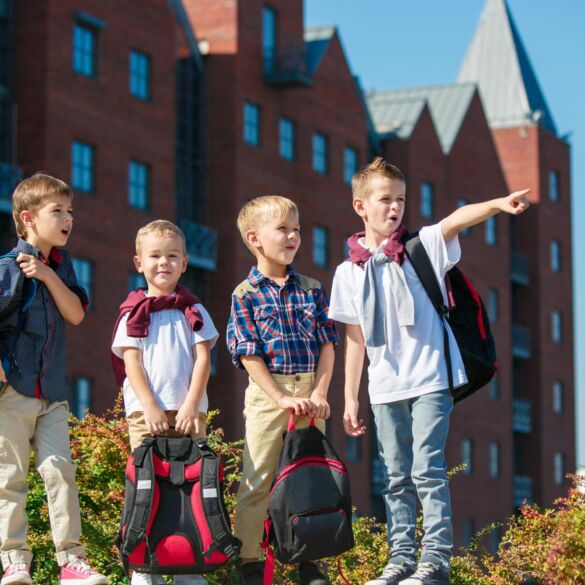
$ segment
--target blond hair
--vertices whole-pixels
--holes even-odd
[[[373,178],[378,177],[384,177],[390,179],[395,179],[405,183],[405,178],[401,171],[395,166],[389,163],[381,157],[378,156],[370,163],[362,168],[353,175],[352,180],[352,191],[353,199],[367,199],[370,194],[370,183]]]
[[[269,221],[286,217],[291,213],[299,214],[297,205],[293,201],[286,197],[275,195],[266,195],[257,197],[246,203],[241,209],[238,215],[237,221],[237,225],[243,241],[247,248],[255,255],[254,249],[248,242],[246,238],[246,233],[251,230],[256,230]]]
[[[28,210],[33,211],[39,208],[43,203],[47,199],[54,196],[66,196],[71,203],[73,199],[73,190],[66,182],[42,172],[38,172],[26,179],[25,179],[18,184],[12,196],[13,218],[16,228],[17,235],[25,240],[27,235],[26,227],[20,216],[22,211]]]
[[[186,255],[186,240],[183,231],[175,224],[167,220],[158,219],[151,222],[139,229],[137,233],[135,242],[136,254],[140,255],[142,248],[142,240],[149,235],[153,235],[161,237],[178,237],[181,241],[184,255]]]

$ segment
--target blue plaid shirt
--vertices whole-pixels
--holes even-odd
[[[247,278],[233,291],[230,317],[227,330],[227,345],[235,365],[243,369],[239,356],[259,355],[263,358],[270,372],[284,375],[316,371],[321,345],[329,342],[337,343],[337,335],[332,321],[328,319],[328,299],[324,289],[317,280],[300,275],[289,266],[286,282],[281,286],[265,276],[254,265]]]

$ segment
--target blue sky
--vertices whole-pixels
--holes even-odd
[[[331,24],[337,25],[352,71],[359,76],[364,89],[394,89],[455,81],[461,63],[475,31],[485,0],[305,0],[305,21],[308,26]],[[585,360],[578,359],[585,345],[585,303],[577,301],[585,297],[585,254],[576,252],[585,248],[585,201],[582,194],[585,189],[585,105],[585,76],[583,72],[585,56],[585,36],[582,31],[585,20],[585,2],[581,0],[508,0],[508,4],[551,111],[560,135],[570,134],[572,158],[573,252],[575,327],[576,341],[575,350],[577,401],[577,462],[585,466]]]

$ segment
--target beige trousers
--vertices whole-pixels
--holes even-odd
[[[246,425],[243,460],[243,471],[237,498],[234,533],[243,542],[240,554],[242,558],[260,558],[263,554],[260,544],[263,534],[263,527],[267,512],[270,487],[273,479],[283,441],[283,434],[288,426],[290,411],[279,408],[260,387],[251,380],[245,394],[244,416]],[[283,391],[289,396],[300,397],[309,397],[313,389],[315,377],[315,373],[303,373],[294,375],[272,375]],[[310,423],[307,417],[297,419],[296,428],[306,427]],[[325,427],[325,420],[316,420],[316,426],[323,432]]]
[[[10,385],[0,383],[0,557],[4,568],[16,563],[30,563],[33,555],[26,543],[28,523],[25,510],[28,491],[27,477],[29,469],[29,458],[31,447],[35,450],[37,469],[45,483],[51,527],[58,565],[62,566],[77,557],[85,557],[85,550],[80,541],[81,531],[80,512],[77,487],[75,481],[76,466],[71,460],[68,423],[69,411],[67,402],[50,402],[46,400],[27,397],[19,393]]]
[[[144,439],[152,437],[149,431],[144,418],[144,412],[137,411],[130,414],[127,418],[130,447],[132,451],[141,444]],[[167,437],[179,437],[184,436],[174,431],[176,417],[177,411],[165,411],[171,429],[163,435]],[[190,436],[194,439],[199,439],[206,438],[206,425],[207,417],[205,413],[199,412],[199,418],[201,431],[197,434],[193,429]]]

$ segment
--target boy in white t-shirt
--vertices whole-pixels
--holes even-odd
[[[351,436],[363,435],[366,429],[358,414],[358,393],[365,350],[368,356],[369,395],[375,420],[380,457],[386,471],[387,483],[384,493],[388,522],[388,542],[391,552],[389,561],[381,575],[366,585],[448,585],[452,544],[451,508],[444,452],[452,403],[444,354],[442,323],[405,253],[402,240],[408,232],[402,223],[405,206],[405,180],[399,169],[379,157],[354,175],[352,185],[354,210],[364,220],[365,230],[349,238],[350,259],[338,266],[333,282],[329,318],[346,324],[345,395],[344,429]],[[445,273],[460,260],[458,232],[502,212],[518,215],[529,206],[523,190],[504,197],[460,208],[437,224],[422,228],[419,235],[446,296],[443,281]],[[450,349],[455,387],[467,382],[461,354],[449,329]],[[422,504],[424,533],[420,562],[416,564],[416,496]]]
[[[178,284],[181,274],[185,272],[188,260],[184,234],[175,224],[164,220],[157,220],[141,228],[137,233],[135,267],[146,278],[147,288],[131,292],[121,306],[112,344],[112,359],[117,380],[123,388],[125,411],[128,422],[130,446],[133,451],[147,437],[163,434],[170,436],[190,435],[194,438],[204,438],[206,434],[206,416],[208,405],[206,386],[210,372],[210,352],[217,339],[218,334],[210,317],[197,298],[185,287]],[[164,583],[161,577],[134,572],[131,585],[158,585]],[[174,579],[175,585],[202,585],[208,582],[199,575],[177,575]]]

